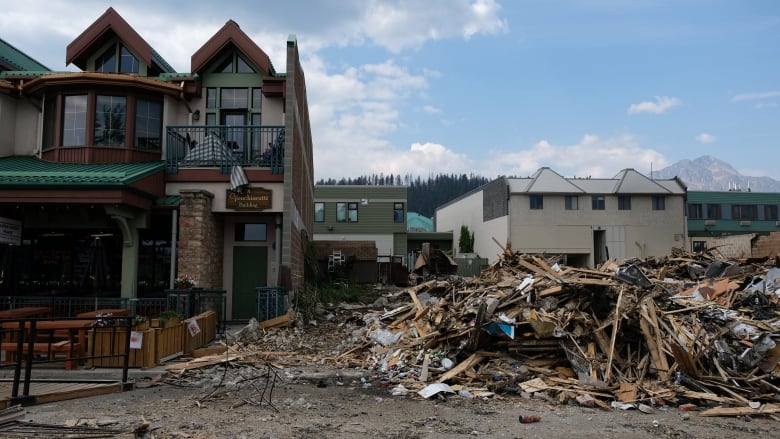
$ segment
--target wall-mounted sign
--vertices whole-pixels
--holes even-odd
[[[22,227],[22,223],[19,221],[6,218],[0,217],[0,244],[4,244],[21,245]]]
[[[226,190],[226,207],[231,209],[242,210],[261,210],[270,208],[272,205],[272,191],[262,188],[245,188],[240,194],[231,190]]]

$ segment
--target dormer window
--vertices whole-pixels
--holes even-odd
[[[121,45],[114,45],[95,60],[95,71],[105,73],[123,73],[138,74],[140,67],[139,60],[125,47]]]

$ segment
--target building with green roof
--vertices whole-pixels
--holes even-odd
[[[256,316],[256,287],[300,288],[304,280],[304,250],[313,233],[313,163],[305,80],[295,37],[286,40],[287,73],[277,73],[267,54],[231,19],[192,55],[190,72],[178,73],[114,8],[109,8],[64,48],[66,62],[81,71],[55,73],[6,41],[0,39],[0,232],[0,275],[0,295],[163,297],[179,277],[194,278],[197,287],[225,292],[228,317],[242,320]]]

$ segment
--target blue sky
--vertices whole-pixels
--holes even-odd
[[[426,175],[434,173],[472,173],[492,178],[498,175],[525,176],[546,165],[565,176],[612,177],[624,167],[646,173],[680,160],[709,154],[729,163],[746,175],[780,177],[780,2],[772,0],[426,0],[345,0],[264,2],[246,1],[220,2],[98,1],[31,0],[6,4],[0,18],[0,37],[54,70],[75,70],[64,64],[66,46],[111,5],[179,72],[190,71],[189,57],[229,19],[233,19],[268,53],[279,70],[283,70],[287,35],[297,35],[307,82],[315,155],[315,178],[354,176],[372,173]]]

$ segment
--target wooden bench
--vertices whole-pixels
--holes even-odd
[[[55,353],[65,353],[65,370],[71,370],[78,361],[78,357],[80,350],[80,344],[65,340],[63,341],[49,343],[41,342],[37,342],[33,343],[33,353],[46,354],[48,360],[55,360]],[[26,357],[29,347],[29,343],[22,343],[22,353],[18,352],[19,345],[15,342],[2,342],[0,345],[0,351],[5,352],[7,361],[10,361],[11,354],[16,355],[21,355],[22,359]]]

